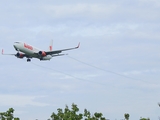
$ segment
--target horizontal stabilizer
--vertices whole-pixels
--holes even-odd
[[[1,54],[4,55],[16,55],[14,54],[4,54],[4,51],[3,48]]]

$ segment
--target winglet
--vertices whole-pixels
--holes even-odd
[[[80,41],[78,45],[76,48],[79,48],[80,44]]]
[[[2,56],[4,54],[4,50],[2,48],[2,54],[1,52]]]

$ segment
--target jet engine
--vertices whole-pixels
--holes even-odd
[[[15,56],[18,58],[22,58],[26,56],[25,55],[21,53],[17,53]]]
[[[51,55],[47,55],[43,57],[39,60],[49,60],[53,57]]]
[[[39,51],[39,55],[43,56],[42,57],[46,56],[46,52],[44,51]]]

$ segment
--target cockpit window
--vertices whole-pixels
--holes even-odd
[[[14,43],[18,43],[20,42],[16,42]]]

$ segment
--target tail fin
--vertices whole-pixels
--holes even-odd
[[[3,48],[1,53],[3,56],[4,52],[4,51]]]
[[[51,40],[49,48],[50,51],[52,51],[53,47],[53,40]]]

